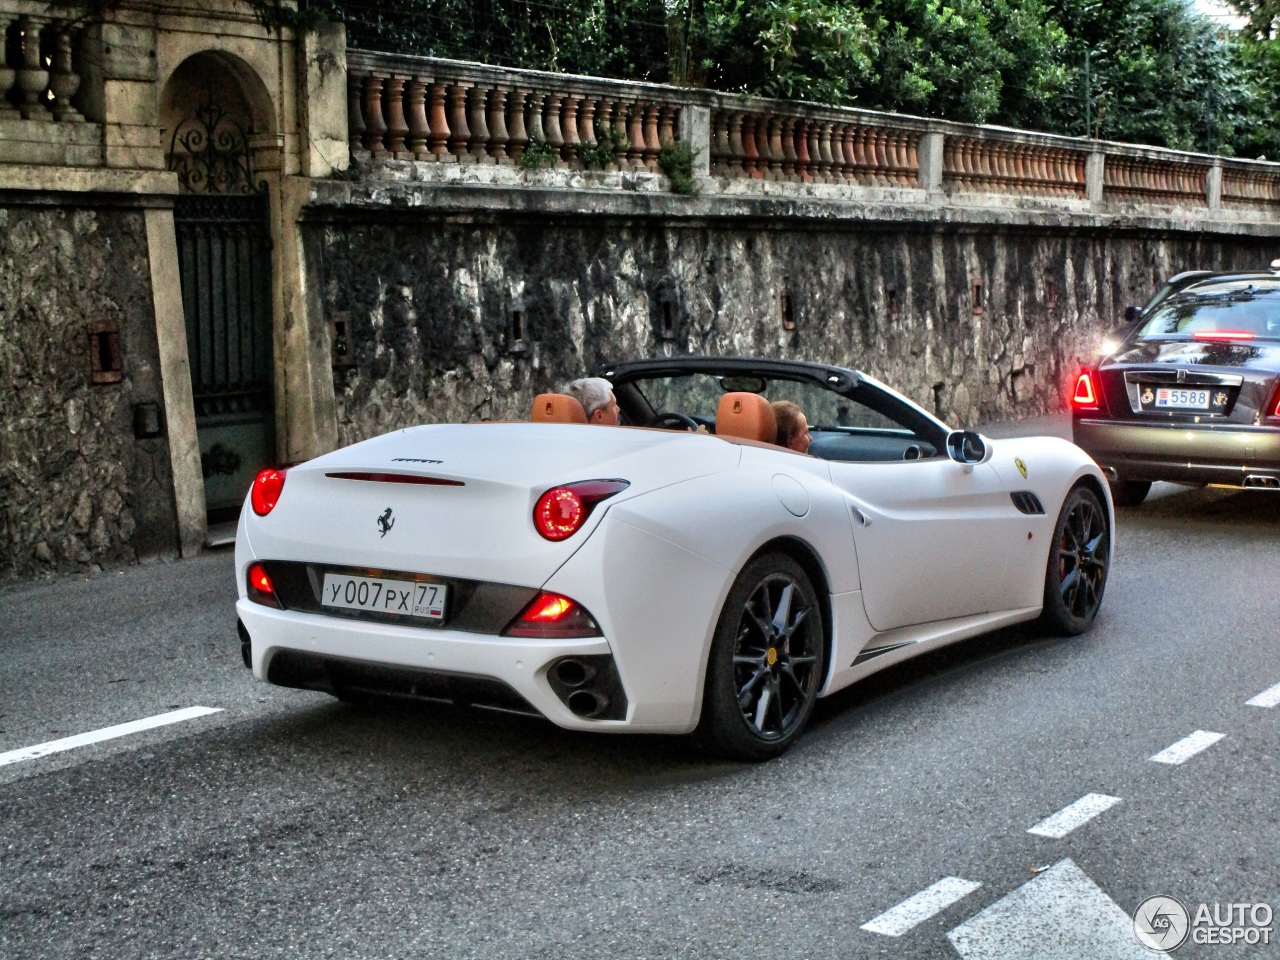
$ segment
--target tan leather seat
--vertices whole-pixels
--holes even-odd
[[[717,436],[727,436],[775,444],[777,437],[776,419],[770,403],[761,395],[745,392],[731,392],[723,395],[718,405],[715,430]]]
[[[532,422],[548,422],[586,424],[587,418],[584,409],[577,399],[568,395],[553,393],[545,393],[537,396],[534,401],[531,417]]]

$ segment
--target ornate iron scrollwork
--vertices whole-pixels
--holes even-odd
[[[177,173],[181,190],[192,193],[247,195],[266,191],[266,185],[262,181],[255,184],[247,133],[239,123],[227,116],[222,108],[209,101],[196,108],[195,115],[182,121],[174,131],[169,154],[169,169]]]

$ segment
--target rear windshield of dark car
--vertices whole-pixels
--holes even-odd
[[[1140,339],[1186,338],[1191,339],[1280,339],[1280,283],[1254,280],[1199,286],[1176,295],[1160,306],[1137,334]]]

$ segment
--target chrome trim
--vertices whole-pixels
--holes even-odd
[[[1233,386],[1238,387],[1244,383],[1243,375],[1219,374],[1197,371],[1189,372],[1182,368],[1174,370],[1164,369],[1127,369],[1123,372],[1126,384],[1155,383],[1172,383],[1185,384],[1189,386],[1202,385]]]

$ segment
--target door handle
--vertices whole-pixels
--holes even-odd
[[[858,507],[854,506],[851,508],[854,517],[862,527],[866,527],[870,526],[872,522],[870,517],[865,514]]]

